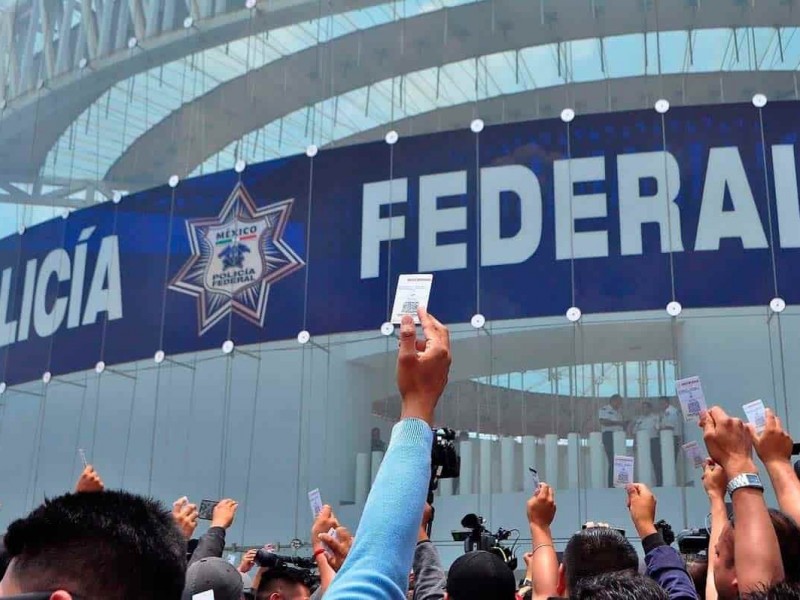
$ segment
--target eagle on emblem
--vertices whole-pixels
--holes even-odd
[[[231,268],[241,269],[244,265],[244,254],[251,252],[250,248],[246,245],[238,242],[234,242],[226,247],[223,251],[218,254],[218,258],[222,259],[222,266],[224,272]]]

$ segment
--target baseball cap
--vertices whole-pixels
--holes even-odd
[[[218,557],[202,558],[188,567],[186,574],[186,581],[181,600],[191,600],[194,595],[213,589],[215,600],[241,600],[243,588],[243,580],[238,570],[225,560]]]
[[[513,572],[497,555],[484,551],[475,551],[464,554],[452,564],[448,573],[446,588],[449,597],[455,600],[514,600],[516,595],[516,582]]]

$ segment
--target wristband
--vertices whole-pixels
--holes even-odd
[[[320,549],[315,550],[313,554],[313,558],[315,559],[320,555],[325,553],[327,551],[326,550],[322,548],[318,548]]]

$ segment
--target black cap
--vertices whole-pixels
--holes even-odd
[[[476,551],[462,555],[451,565],[447,579],[447,595],[454,600],[515,600],[516,594],[516,582],[513,572],[497,555],[484,551]]]

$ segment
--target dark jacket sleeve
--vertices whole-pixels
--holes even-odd
[[[446,580],[444,571],[437,551],[432,542],[426,540],[418,543],[415,549],[413,564],[413,570],[415,577],[414,600],[442,600],[444,596]]]
[[[687,572],[683,559],[675,549],[666,545],[660,533],[655,533],[643,539],[642,542],[645,553],[646,574],[657,582],[661,588],[665,590],[671,600],[697,600],[698,596],[693,583]]]
[[[204,558],[213,557],[222,557],[225,545],[225,529],[222,527],[211,527],[200,539],[188,565],[190,565]]]

